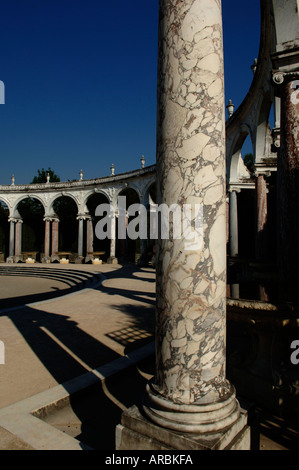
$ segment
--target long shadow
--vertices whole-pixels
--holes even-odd
[[[107,277],[108,280],[119,279],[123,279],[124,284],[124,288],[119,288],[114,286],[110,287],[104,284],[105,282],[100,286],[97,289],[109,295],[118,295],[131,300],[140,301],[154,306],[155,302],[156,294],[153,292],[148,292],[135,290],[133,291],[125,287],[126,280],[130,280],[151,282],[155,282],[155,279],[149,279],[145,277],[138,277],[133,274],[137,272],[143,274],[142,268],[139,268],[134,265],[126,265],[119,269],[119,270],[109,273]],[[128,309],[124,306],[124,310],[128,313]]]
[[[11,308],[58,297],[63,296],[67,294],[86,287],[89,283],[98,278],[97,274],[78,270],[68,270],[51,268],[33,267],[6,266],[4,267],[0,267],[0,283],[1,281],[1,276],[12,277],[14,282],[18,282],[18,277],[30,277],[58,281],[66,285],[66,289],[61,289],[57,288],[53,291],[48,291],[46,287],[44,292],[10,297],[0,299],[0,310],[2,309]]]
[[[56,381],[64,386],[68,390],[67,381],[99,367],[120,357],[120,355],[81,329],[76,322],[66,315],[46,312],[40,308],[33,308],[25,305],[22,309],[11,310],[0,313],[0,318],[4,316],[9,318],[24,338],[31,349]],[[108,450],[115,450],[115,426],[120,423],[122,410],[136,402],[137,398],[144,388],[146,380],[133,368],[109,379],[103,384],[98,383],[89,390],[80,392],[70,396],[71,409],[77,418],[76,422],[79,427],[75,437],[85,444],[95,449]],[[132,328],[135,332],[126,345],[125,353],[153,339],[153,311],[152,307],[141,306],[137,308],[128,305],[114,306],[130,316],[132,323]],[[112,277],[130,276],[130,269],[122,268],[112,273]],[[124,289],[123,295],[131,299],[136,297]],[[138,336],[138,328],[143,330],[144,337]],[[137,296],[149,294],[145,292],[138,292]],[[146,303],[146,299],[141,298],[142,302]],[[108,290],[112,294],[114,289]],[[113,331],[110,336],[113,340]],[[88,298],[86,304],[88,309]],[[99,323],[101,318],[99,313]]]

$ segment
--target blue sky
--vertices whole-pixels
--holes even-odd
[[[28,184],[37,173],[37,169],[50,167],[65,181],[79,178],[79,170],[83,169],[84,179],[110,175],[110,165],[114,163],[116,174],[139,168],[141,155],[145,156],[147,165],[155,163],[156,134],[156,107],[158,0],[115,0],[111,2],[100,0],[2,0],[0,15],[0,78],[5,84],[5,105],[0,105],[0,155],[1,161],[0,184],[10,184],[12,173],[16,179],[16,184]],[[250,67],[257,56],[259,47],[260,13],[259,1],[223,0],[224,47],[226,103],[230,97],[236,106],[240,104],[249,88],[253,77]]]

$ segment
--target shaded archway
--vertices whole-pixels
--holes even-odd
[[[251,136],[247,127],[243,125],[237,138],[233,150],[229,168],[229,237],[228,252],[229,256],[228,271],[228,282],[230,285],[230,293],[233,298],[243,298],[244,294],[244,286],[247,287],[248,268],[248,261],[254,259],[255,241],[255,185],[253,176],[254,174],[254,153]],[[246,298],[250,298],[248,293],[246,291]]]
[[[89,214],[91,218],[92,228],[92,234],[88,233],[88,229],[86,232],[87,236],[86,247],[86,255],[88,256],[89,252],[100,253],[105,253],[100,255],[101,259],[105,261],[109,258],[110,254],[110,240],[108,237],[102,240],[97,237],[96,232],[96,226],[98,222],[106,216],[106,213],[100,216],[95,214],[98,207],[103,204],[110,204],[107,196],[100,192],[97,193],[95,193],[88,198],[86,205],[88,209]],[[92,238],[88,241],[88,237]]]
[[[17,212],[21,219],[16,219],[15,226],[15,255],[25,262],[28,257],[40,262],[44,251],[44,224],[43,220],[44,214],[44,206],[38,199],[29,197],[20,201],[17,206]]]
[[[59,220],[59,226],[58,249],[59,252],[69,252],[76,255],[78,250],[78,219],[77,221],[78,210],[76,202],[72,198],[68,196],[59,196],[53,203],[53,209],[55,214]]]
[[[117,241],[116,248],[116,255],[120,263],[123,264],[130,262],[132,263],[136,263],[140,257],[141,251],[141,243],[140,238],[133,240],[127,236],[126,239],[119,239],[119,222],[116,227],[116,237]],[[137,193],[134,189],[130,188],[126,188],[119,193],[119,196],[125,197],[125,207],[127,211],[130,206],[134,204],[140,204],[140,199]],[[136,216],[128,216],[126,212],[125,222],[127,226]],[[137,232],[139,227],[136,227]],[[118,222],[120,220],[118,217]]]

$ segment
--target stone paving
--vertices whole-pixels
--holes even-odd
[[[96,384],[83,409],[71,401],[62,413],[51,413],[43,420],[68,436],[74,437],[83,432],[82,416],[86,419],[88,409],[93,405],[98,424],[106,424],[104,411],[109,409],[111,429],[105,438],[110,439],[105,448],[113,449],[113,428],[119,421],[121,412],[127,407],[134,403],[144,388],[146,382],[153,374],[153,356],[143,366],[123,370],[123,361],[136,351],[142,351],[142,346],[152,344],[154,336],[155,284],[155,272],[151,267],[141,268],[131,265],[124,266],[103,264],[99,266],[89,265],[47,266],[41,265],[33,267],[12,265],[10,275],[2,265],[0,271],[0,339],[5,344],[5,364],[0,365],[0,424],[4,409],[18,410],[22,406],[34,406],[35,396],[37,401],[50,396],[53,391],[64,398],[65,388],[60,385],[98,371],[105,375],[105,366],[111,364],[121,366],[114,377],[108,378],[109,388],[106,381]],[[30,445],[11,432],[0,426],[0,449],[31,449]],[[279,449],[283,447],[263,436],[260,449]],[[94,429],[94,422],[84,433],[90,437]],[[59,297],[40,300],[50,294]],[[98,398],[104,406],[98,407]],[[17,305],[14,309],[13,299]],[[33,303],[34,298],[39,301]]]

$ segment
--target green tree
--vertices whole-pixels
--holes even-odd
[[[254,155],[251,153],[249,153],[244,156],[244,163],[248,170],[252,173],[254,170]]]
[[[32,184],[46,183],[47,181],[47,177],[48,173],[50,177],[50,182],[60,182],[60,177],[57,175],[56,175],[54,171],[49,167],[46,171],[43,167],[40,171],[39,168],[37,171],[38,173],[36,177],[35,175],[31,183]]]

